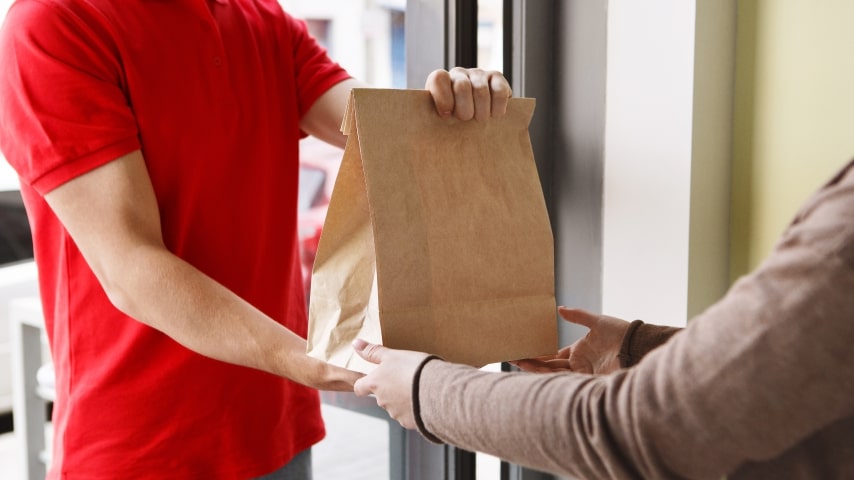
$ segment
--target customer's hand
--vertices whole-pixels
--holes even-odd
[[[558,311],[561,317],[567,321],[584,326],[591,329],[586,335],[569,346],[561,349],[554,355],[540,357],[512,362],[521,369],[530,372],[550,372],[571,370],[577,372],[599,374],[607,374],[619,369],[620,365],[618,356],[624,335],[628,329],[630,323],[620,319],[603,315],[594,314],[583,310],[560,307]]]
[[[507,103],[512,95],[512,91],[508,81],[500,72],[483,70],[475,68],[468,69],[456,67],[449,71],[443,70],[435,70],[427,78],[425,88],[431,92],[439,114],[444,117],[455,117],[460,120],[469,120],[474,119],[482,121],[492,117],[500,117],[506,113]]]
[[[374,370],[356,382],[354,391],[357,396],[375,395],[378,405],[388,411],[390,416],[406,428],[415,429],[416,425],[413,412],[412,385],[415,374],[418,367],[428,355],[425,353],[391,349],[357,339],[353,344],[355,351],[364,359],[378,365]]]

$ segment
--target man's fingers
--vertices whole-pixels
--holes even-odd
[[[491,115],[494,117],[500,117],[505,114],[509,100],[512,96],[512,90],[505,77],[498,72],[489,72],[489,86],[491,93],[491,102],[492,100]]]
[[[557,311],[563,319],[573,323],[587,327],[592,329],[597,322],[598,316],[596,315],[581,309],[574,309],[560,306]]]
[[[452,88],[450,73],[444,70],[434,70],[428,77],[425,85],[425,89],[431,92],[438,113],[443,117],[447,117],[451,115],[455,107],[455,100]]]
[[[498,71],[456,67],[448,71],[439,69],[434,71],[429,75],[424,88],[431,92],[437,111],[442,117],[448,117],[452,115],[460,120],[465,121],[475,118],[479,120],[486,120],[491,117],[501,117],[506,113],[507,105],[512,93],[511,87],[504,76]]]
[[[565,359],[535,360],[537,359],[526,359],[509,362],[522,370],[531,373],[546,373],[570,370],[569,360]]]
[[[353,341],[353,346],[356,352],[364,359],[370,362],[377,364],[381,363],[386,350],[382,345],[373,344],[361,339],[357,339]]]
[[[542,362],[534,359],[526,359],[522,360],[519,360],[508,362],[516,366],[524,371],[534,371],[542,365]]]
[[[367,396],[373,393],[372,388],[367,379],[367,377],[363,377],[354,383],[353,389],[354,393],[358,396]]]
[[[470,90],[472,98],[474,114],[474,118],[481,121],[489,119],[492,114],[492,106],[490,78],[490,73],[479,69],[470,69],[466,71],[470,84]]]
[[[459,67],[455,67],[449,72],[452,83],[454,102],[454,108],[453,112],[455,117],[464,121],[470,120],[474,117],[475,113],[474,99],[472,87],[472,82],[467,70]]]

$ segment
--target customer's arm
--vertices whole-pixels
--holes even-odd
[[[427,361],[420,370],[406,367],[424,361],[424,354],[369,347],[364,352],[382,364],[356,384],[356,393],[374,392],[379,402],[410,426],[417,423],[424,435],[468,449],[486,452],[534,468],[584,478],[719,478],[751,463],[775,458],[829,425],[854,415],[854,321],[854,225],[848,220],[854,208],[854,173],[849,172],[844,180],[821,192],[804,210],[779,243],[773,254],[756,272],[736,283],[725,298],[692,321],[688,328],[642,360],[637,366],[604,376],[567,373],[538,375],[489,373],[436,360]],[[414,399],[414,411],[407,413],[405,406]]]

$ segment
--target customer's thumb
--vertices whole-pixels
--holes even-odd
[[[358,355],[369,362],[377,364],[381,363],[386,349],[381,345],[370,343],[362,339],[357,338],[353,342],[353,346]]]

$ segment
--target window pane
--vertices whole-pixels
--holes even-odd
[[[478,67],[485,69],[503,71],[503,0],[478,0],[478,30],[477,34],[478,56]]]

